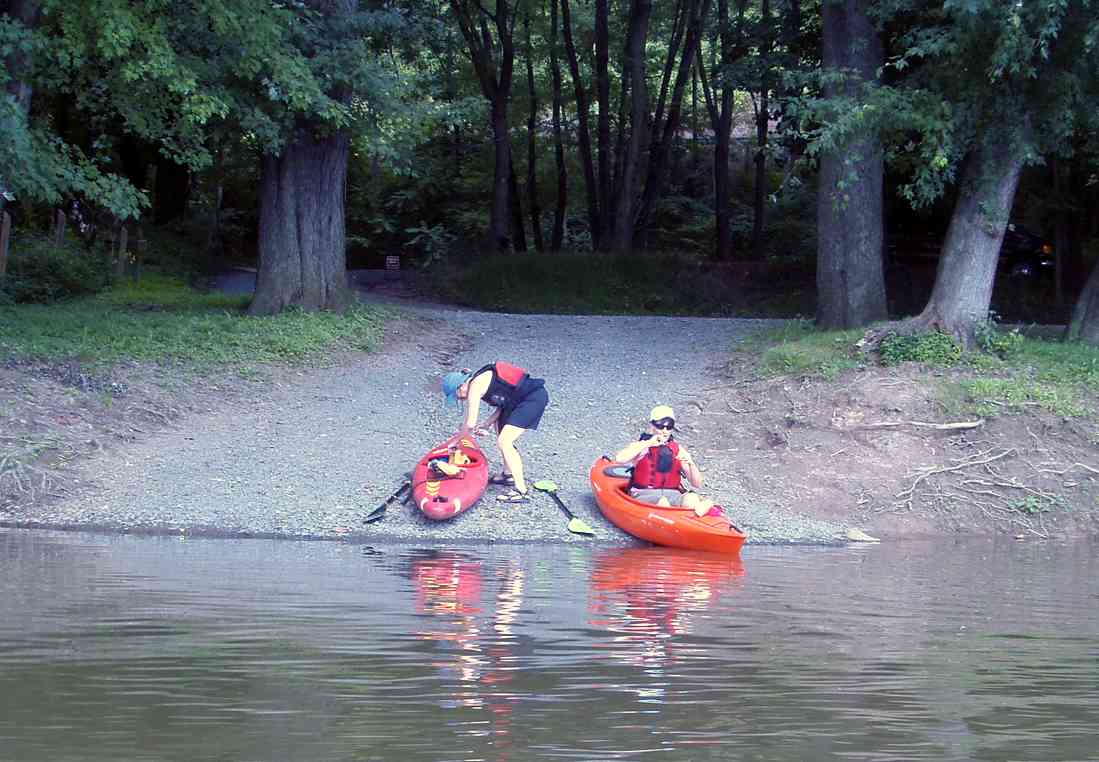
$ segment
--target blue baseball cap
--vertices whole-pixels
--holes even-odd
[[[445,375],[442,380],[442,390],[445,397],[445,401],[448,406],[449,404],[461,405],[457,395],[459,387],[463,384],[470,378],[470,374],[460,371],[453,371]]]

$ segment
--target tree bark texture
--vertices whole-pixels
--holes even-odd
[[[882,258],[883,240],[883,153],[878,136],[868,136],[837,147],[821,155],[817,204],[818,230],[817,287],[817,324],[826,331],[860,327],[888,317]],[[825,1],[823,5],[823,63],[826,71],[848,70],[851,74],[841,83],[827,81],[824,91],[827,98],[842,95],[857,99],[863,83],[874,79],[883,59],[882,48],[877,34],[866,14],[866,0]]]
[[[641,154],[647,138],[648,106],[648,90],[646,84],[644,54],[652,5],[650,0],[633,0],[626,49],[625,69],[629,71],[631,91],[630,135],[623,160],[622,184],[615,213],[615,226],[612,250],[618,253],[628,252],[631,248],[634,229],[635,211],[638,207],[638,184],[641,168]]]
[[[1093,268],[1089,278],[1076,303],[1066,337],[1070,340],[1078,340],[1099,346],[1099,264]]]
[[[972,342],[978,321],[987,320],[1000,250],[1023,164],[1023,155],[1013,141],[1005,138],[993,129],[988,129],[972,155],[967,159],[958,196],[941,254],[932,295],[917,321],[952,334],[968,346]]]
[[[309,129],[301,129],[280,155],[267,155],[262,158],[259,233],[259,266],[255,295],[248,312],[254,315],[275,314],[288,307],[299,307],[308,311],[345,309],[353,300],[346,276],[345,187],[349,154],[349,138],[341,133],[317,140]]]
[[[551,0],[551,29],[550,52],[553,87],[553,128],[557,183],[557,192],[550,246],[552,252],[559,252],[563,246],[564,226],[568,197],[568,176],[564,150],[562,130],[562,81],[558,51],[558,0]]]

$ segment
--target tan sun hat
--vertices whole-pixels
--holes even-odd
[[[675,417],[674,409],[669,406],[663,405],[658,405],[651,410],[649,418],[650,421],[659,421],[663,419],[671,419],[674,423]]]

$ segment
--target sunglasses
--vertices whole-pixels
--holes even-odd
[[[673,419],[665,418],[658,421],[652,421],[650,422],[652,426],[660,430],[671,430],[675,428],[675,423]]]

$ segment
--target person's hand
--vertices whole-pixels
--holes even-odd
[[[474,434],[478,436],[490,436],[492,432],[486,427],[481,426],[474,429]]]
[[[657,446],[666,444],[669,440],[671,435],[669,430],[659,430],[651,437],[650,441]]]

